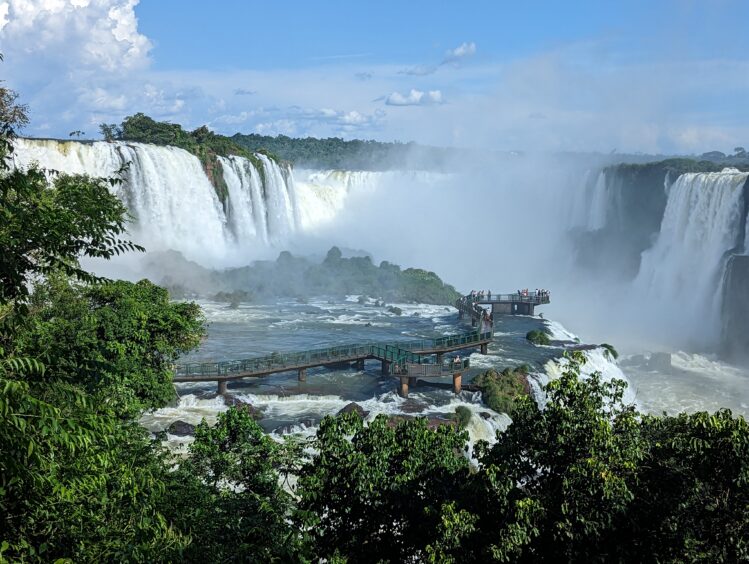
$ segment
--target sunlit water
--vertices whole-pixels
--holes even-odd
[[[472,330],[469,324],[459,323],[455,308],[420,304],[392,304],[402,309],[402,315],[398,316],[372,303],[360,304],[354,295],[344,300],[314,299],[305,304],[290,300],[268,305],[243,304],[234,310],[223,303],[201,302],[209,322],[207,340],[184,361],[217,361],[320,348],[351,343],[365,343],[438,337]],[[381,374],[380,361],[366,361],[364,372],[349,366],[341,369],[317,368],[308,370],[306,382],[298,382],[296,371],[229,382],[228,391],[263,412],[260,423],[266,431],[277,437],[290,433],[310,436],[324,416],[337,413],[349,403],[355,402],[368,412],[369,421],[381,413],[392,415],[418,415],[447,420],[460,404],[467,407],[475,414],[468,429],[472,442],[479,439],[490,440],[511,421],[506,415],[495,413],[482,404],[480,393],[465,391],[456,396],[451,392],[451,378],[433,379],[410,390],[409,399],[400,398],[396,393],[397,379]],[[562,347],[536,347],[525,339],[526,332],[546,324],[541,318],[506,316],[496,319],[494,340],[489,346],[487,355],[480,355],[477,348],[458,352],[461,356],[470,355],[471,369],[462,377],[465,384],[490,367],[502,368],[528,362],[535,371],[543,372],[548,361],[562,354]],[[226,408],[222,399],[216,396],[216,383],[178,383],[179,404],[146,415],[142,422],[153,431],[163,430],[176,419],[195,424],[204,418],[210,423]],[[173,445],[191,440],[170,435]]]
[[[439,337],[471,330],[470,325],[458,321],[455,308],[421,304],[395,304],[403,310],[400,317],[373,303],[359,304],[355,295],[343,300],[321,298],[302,303],[286,299],[270,305],[242,304],[236,309],[218,302],[200,302],[209,322],[207,339],[184,361],[221,361],[355,343],[367,343]],[[434,379],[411,388],[407,400],[396,393],[397,379],[381,373],[380,361],[371,360],[362,372],[350,366],[342,368],[317,368],[308,370],[306,382],[298,382],[296,371],[229,382],[228,391],[262,412],[261,426],[276,439],[285,435],[312,436],[323,416],[334,415],[353,401],[367,411],[368,422],[379,414],[425,416],[434,419],[449,419],[460,404],[470,409],[474,415],[468,428],[471,446],[478,440],[491,440],[511,422],[507,415],[494,412],[482,403],[480,392],[464,391],[457,396],[452,393],[450,378]],[[654,370],[638,357],[623,359],[621,365],[607,356],[603,348],[595,348],[584,352],[587,361],[582,373],[601,372],[606,381],[617,377],[630,383],[624,398],[643,411],[655,413],[720,409],[726,407],[745,415],[749,404],[745,371],[698,355],[674,354],[669,370]],[[537,402],[544,403],[543,385],[561,373],[560,358],[566,346],[571,346],[577,337],[557,322],[526,316],[500,316],[496,318],[494,339],[484,356],[476,348],[458,352],[461,356],[470,355],[471,368],[463,377],[464,385],[489,368],[501,369],[527,362],[532,368],[530,383]],[[150,430],[159,432],[178,419],[195,425],[205,418],[211,424],[226,407],[213,382],[177,384],[179,403],[145,415],[141,422]],[[534,346],[525,339],[526,332],[545,326],[554,340],[553,346]],[[193,439],[168,435],[169,444],[176,449]]]

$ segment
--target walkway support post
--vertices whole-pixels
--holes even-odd
[[[409,388],[409,384],[410,378],[404,375],[400,377],[399,395],[404,398],[408,398]]]
[[[444,353],[437,353],[436,358],[436,363],[440,365],[443,363],[444,355]]]
[[[306,369],[304,368],[298,370],[298,381],[301,382],[306,382]]]
[[[358,359],[355,364],[355,368],[358,370],[363,371],[365,367],[365,363],[364,359]]]
[[[453,375],[453,392],[458,395],[461,391],[462,385],[462,377],[461,373],[456,373],[454,374]]]
[[[488,344],[486,343],[480,345],[480,354],[485,355],[489,354],[488,353]]]
[[[390,362],[386,360],[382,360],[381,373],[384,375],[388,375],[390,372]]]
[[[218,389],[217,391],[218,395],[225,395],[227,392],[227,381],[225,380],[218,380]]]

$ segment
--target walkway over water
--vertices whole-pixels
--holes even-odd
[[[524,314],[533,315],[535,305],[549,304],[549,293],[492,294],[487,291],[486,295],[466,295],[455,302],[461,320],[465,315],[469,315],[476,331],[434,339],[401,341],[385,343],[354,344],[290,353],[275,353],[266,356],[231,361],[176,364],[174,382],[195,382],[214,381],[218,383],[218,394],[226,394],[228,381],[292,371],[297,371],[299,381],[305,382],[307,370],[311,368],[354,363],[358,370],[363,370],[365,360],[377,360],[381,362],[382,373],[400,377],[400,394],[407,397],[409,386],[415,385],[417,377],[429,377],[452,376],[454,393],[460,392],[462,374],[469,366],[469,359],[444,361],[443,354],[479,346],[481,354],[487,354],[488,343],[493,339],[492,317],[495,313]],[[481,305],[492,304],[492,316]]]
[[[282,354],[276,353],[266,356],[247,359],[218,362],[177,364],[175,371],[174,382],[190,382],[217,381],[219,394],[226,393],[228,381],[251,377],[261,377],[276,373],[297,371],[299,380],[306,381],[306,372],[308,368],[353,363],[362,371],[366,360],[381,360],[382,373],[400,376],[400,393],[406,397],[409,385],[414,385],[417,377],[452,376],[456,393],[460,391],[462,374],[469,366],[469,360],[443,362],[443,354],[479,346],[482,354],[486,354],[488,345],[494,336],[490,330],[481,333],[476,331],[434,339],[365,344],[355,344]]]
[[[474,326],[481,320],[486,320],[488,314],[482,305],[491,305],[491,314],[500,314],[534,315],[535,306],[550,304],[550,293],[546,291],[530,292],[525,291],[512,294],[494,294],[489,292],[466,296],[457,300],[455,304],[461,318],[465,315],[470,316]]]

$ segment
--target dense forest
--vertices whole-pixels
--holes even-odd
[[[521,387],[522,369],[484,378],[493,395],[511,391],[512,422],[493,444],[479,443],[469,459],[466,432],[459,424],[430,428],[424,418],[389,420],[384,414],[367,423],[356,412],[323,419],[314,438],[276,442],[263,432],[248,409],[231,407],[212,425],[200,423],[187,453],[177,458],[137,423],[142,413],[173,401],[172,366],[178,357],[197,346],[205,331],[203,314],[195,303],[170,301],[165,290],[146,280],[136,283],[101,279],[80,268],[79,257],[107,258],[141,249],[127,240],[127,210],[109,190],[112,180],[61,174],[49,178],[38,169],[14,170],[9,165],[14,130],[28,120],[14,92],[0,87],[0,542],[0,562],[560,562],[616,561],[620,562],[747,561],[749,552],[749,425],[728,411],[671,416],[646,416],[623,402],[624,382],[605,382],[597,375],[581,379],[582,352],[568,353],[563,375],[546,386],[543,410]]]
[[[465,161],[476,157],[477,150],[422,145],[412,142],[408,143],[336,138],[294,138],[283,135],[273,136],[237,133],[230,137],[212,132],[206,125],[191,131],[184,130],[179,124],[156,121],[141,113],[124,118],[121,124],[100,124],[100,134],[107,141],[119,140],[177,146],[189,151],[200,159],[215,185],[222,183],[215,171],[221,172],[214,161],[216,156],[239,155],[256,162],[255,153],[262,153],[278,161],[289,163],[298,168],[382,171],[387,170],[427,170],[449,172]],[[724,166],[736,166],[749,169],[749,153],[742,147],[735,147],[733,155],[714,150],[696,157],[667,159],[663,164],[681,172],[719,170]],[[658,160],[655,156],[613,153],[607,156],[599,154],[569,154],[573,156],[593,158],[603,164],[622,163],[645,163]],[[483,151],[485,158],[506,157],[511,154],[488,151]]]
[[[284,135],[272,136],[238,133],[230,138],[240,145],[252,151],[265,149],[300,168],[326,169],[363,170],[377,171],[398,169],[403,170],[421,169],[426,170],[444,170],[449,163],[459,159],[463,151],[459,149],[442,148],[419,145],[415,143],[383,142],[371,140],[344,140],[340,138],[292,138]]]

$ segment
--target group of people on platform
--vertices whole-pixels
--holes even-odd
[[[486,298],[491,301],[491,296],[492,294],[490,290],[485,291],[483,290],[478,291],[472,290],[469,297],[473,300],[482,300]]]
[[[530,294],[528,289],[518,290],[518,295],[523,297],[527,297],[531,295],[535,295],[535,297],[550,297],[550,291],[543,289],[536,289],[534,294]]]

